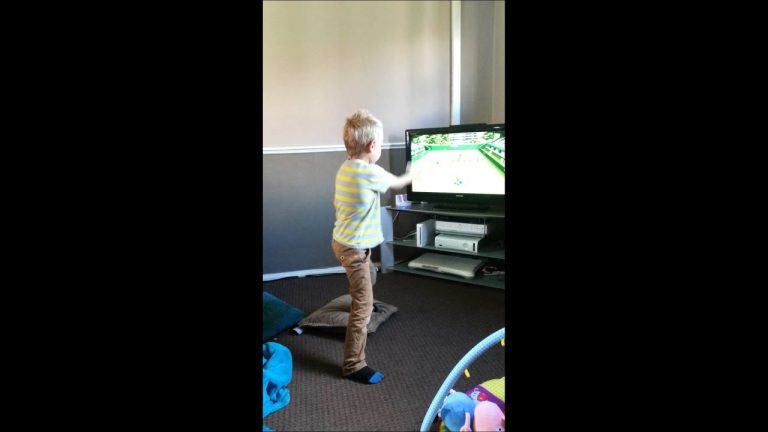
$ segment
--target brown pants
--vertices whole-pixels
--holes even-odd
[[[367,340],[367,326],[370,320],[373,309],[373,295],[372,288],[376,281],[376,270],[370,259],[370,249],[354,249],[332,240],[332,248],[335,255],[344,268],[348,278],[351,303],[349,318],[346,332],[343,358],[342,375],[346,376],[359,370],[366,366],[365,357],[365,348]]]

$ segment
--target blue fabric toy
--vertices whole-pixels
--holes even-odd
[[[263,345],[263,369],[262,373],[263,387],[263,418],[287,405],[290,401],[290,396],[287,386],[291,379],[292,371],[292,358],[290,350],[286,347],[275,342],[268,342]]]
[[[442,407],[439,412],[440,417],[448,430],[452,432],[467,431],[473,423],[475,406],[476,402],[472,400],[469,396],[463,393],[450,390],[450,394],[445,399]]]

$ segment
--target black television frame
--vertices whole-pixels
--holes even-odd
[[[492,208],[503,208],[505,203],[505,195],[491,194],[460,194],[440,192],[420,192],[412,190],[412,184],[408,184],[407,189],[407,197],[408,201],[427,203],[436,208],[465,210],[484,210]],[[415,134],[421,135],[426,134],[442,134],[460,132],[473,132],[504,131],[506,141],[505,124],[482,124],[458,125],[443,127],[408,129],[405,132],[406,163],[411,163],[411,137]]]

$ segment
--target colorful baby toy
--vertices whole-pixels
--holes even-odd
[[[497,379],[493,379],[486,381],[481,384],[474,387],[465,393],[473,400],[477,402],[490,401],[496,404],[500,408],[502,412],[505,412],[505,376]]]
[[[464,393],[457,392],[451,389],[437,415],[442,419],[439,431],[444,432],[484,432],[488,431],[497,432],[505,430],[505,393],[504,389],[505,377],[497,379],[488,380]]]

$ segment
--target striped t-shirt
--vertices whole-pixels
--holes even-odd
[[[333,233],[333,239],[342,244],[357,249],[365,249],[374,247],[382,243],[384,239],[381,228],[380,215],[380,193],[387,191],[396,177],[381,167],[358,159],[348,159],[341,166],[336,174],[334,204],[336,217]]]

